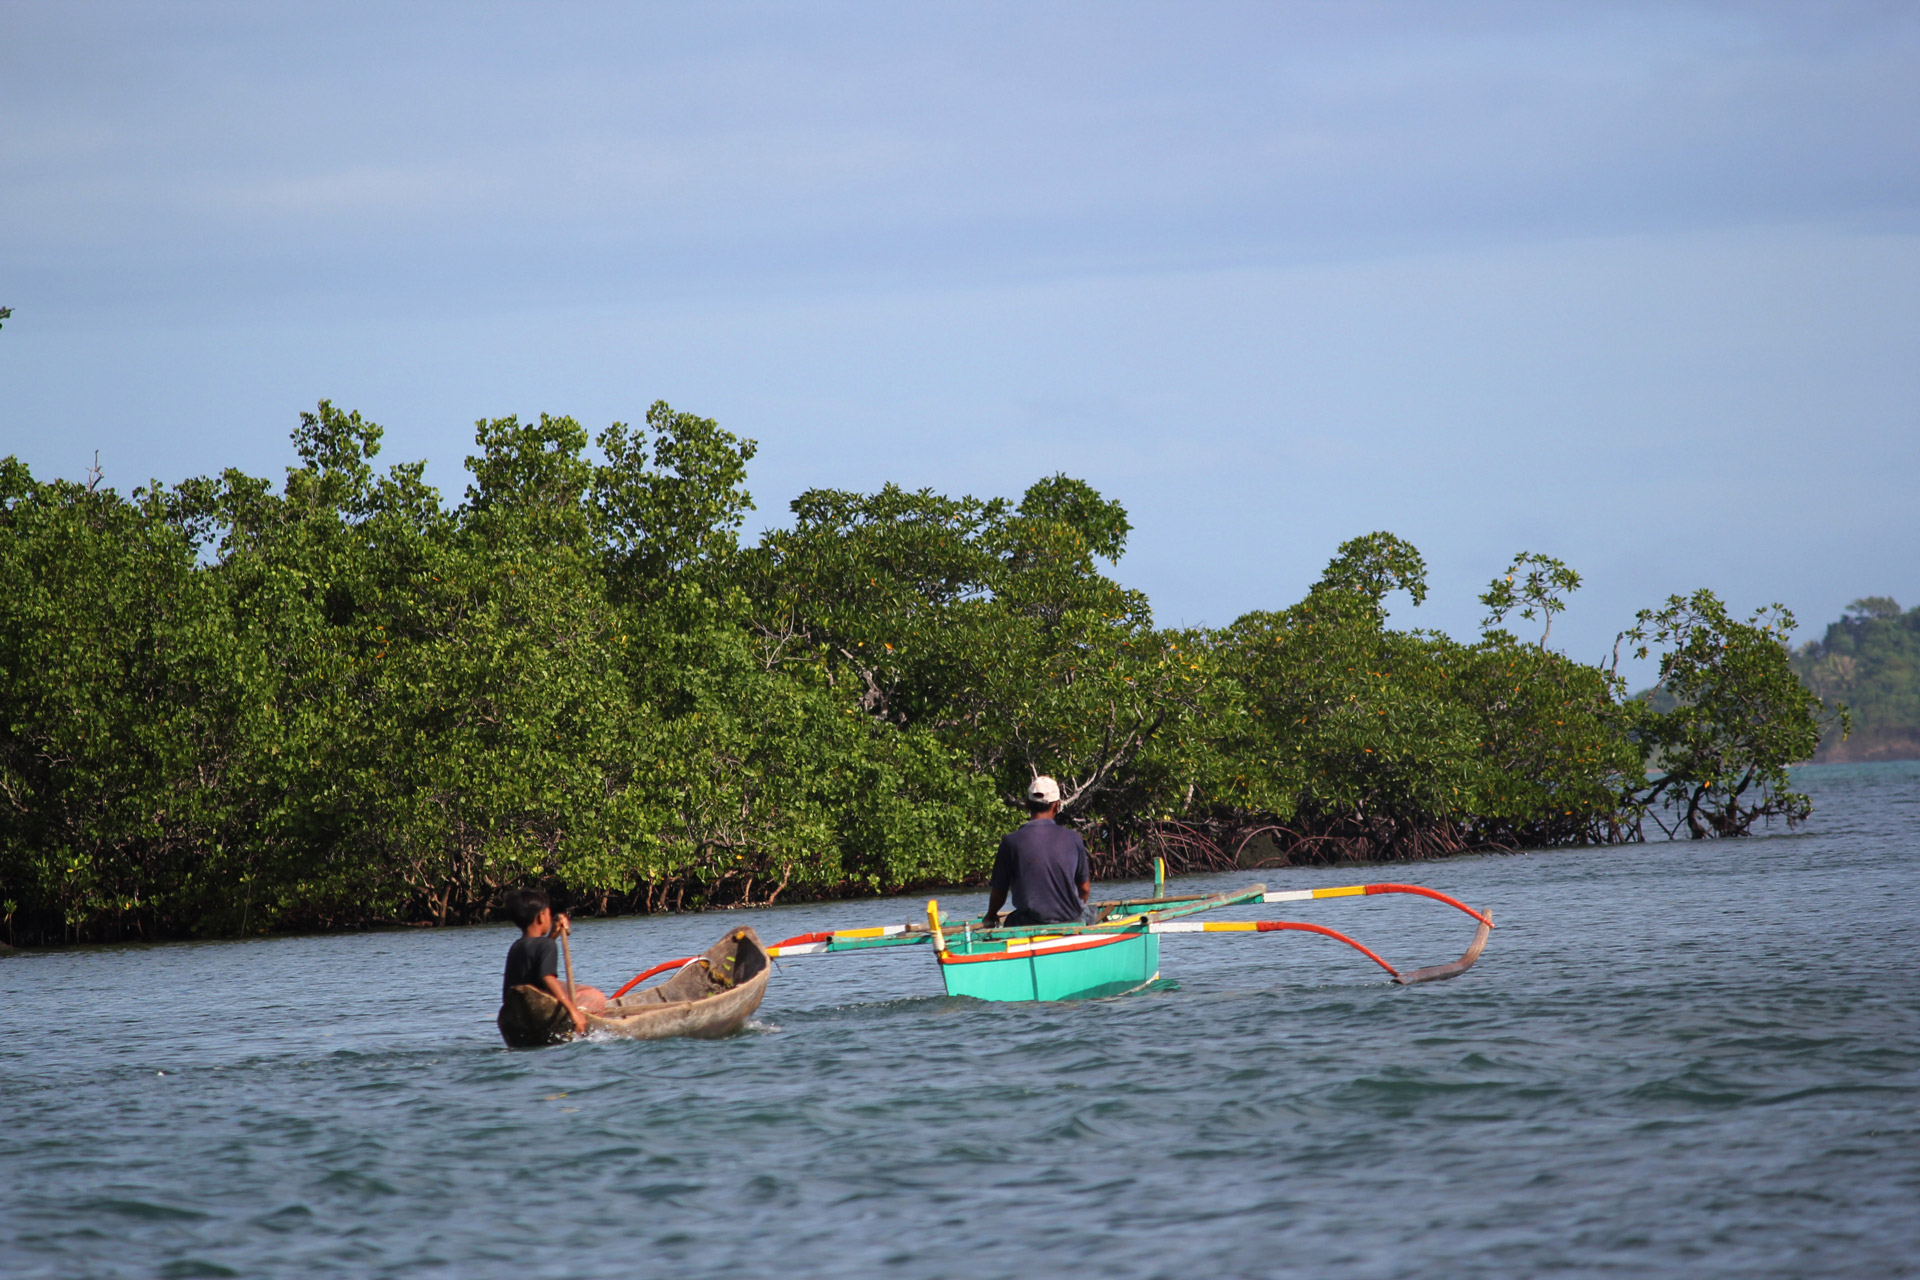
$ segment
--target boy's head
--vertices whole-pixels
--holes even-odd
[[[543,913],[550,911],[550,900],[544,892],[538,889],[514,889],[506,895],[505,904],[506,912],[515,925],[524,931],[535,924]]]

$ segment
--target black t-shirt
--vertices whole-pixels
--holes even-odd
[[[1032,913],[1042,923],[1058,923],[1081,919],[1083,905],[1078,886],[1090,881],[1090,865],[1082,835],[1048,818],[1035,818],[1002,838],[997,852],[991,883],[992,890],[1010,890],[1013,909]]]
[[[558,947],[551,936],[534,937],[522,936],[511,945],[507,959],[502,993],[517,985],[531,985],[545,989],[541,978],[558,975]]]

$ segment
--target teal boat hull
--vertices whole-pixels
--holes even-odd
[[[938,957],[947,994],[993,1001],[1056,1001],[1096,998],[1127,993],[1153,982],[1159,971],[1159,937],[1142,931],[1117,934],[1083,935],[1051,939],[1030,947],[948,938],[949,949]]]

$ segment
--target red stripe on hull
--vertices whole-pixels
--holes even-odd
[[[1040,948],[1026,947],[1001,953],[967,956],[956,955],[946,952],[939,953],[939,963],[944,964],[961,964],[1015,960],[1025,960],[1040,956],[1086,950],[1108,945],[1139,935],[1135,933],[1120,933],[1073,944]]]

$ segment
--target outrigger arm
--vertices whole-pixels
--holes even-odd
[[[1491,914],[1477,911],[1449,895],[1420,886],[1394,883],[1375,884],[1324,889],[1288,891],[1265,894],[1262,901],[1271,902],[1385,894],[1406,894],[1420,896],[1445,903],[1473,917],[1478,923],[1474,939],[1460,958],[1450,963],[1400,972],[1382,962],[1398,984],[1409,985],[1454,977],[1472,967],[1484,949],[1494,925]],[[1311,925],[1302,925],[1305,929],[1330,935],[1359,946],[1343,935]]]

